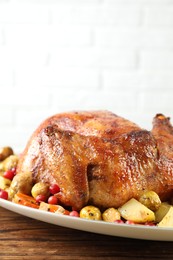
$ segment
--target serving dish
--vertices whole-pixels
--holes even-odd
[[[37,220],[56,225],[60,226],[74,229],[84,231],[105,235],[136,239],[152,240],[163,241],[173,241],[173,228],[162,228],[155,226],[138,225],[134,225],[115,223],[110,223],[103,221],[95,221],[69,216],[57,214],[36,209],[24,206],[2,199],[0,199],[0,206],[9,210],[17,213]]]

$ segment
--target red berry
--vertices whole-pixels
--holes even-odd
[[[125,223],[127,224],[134,225],[136,223],[130,220],[127,220]]]
[[[51,204],[58,204],[58,200],[56,196],[50,196],[48,199],[48,203]]]
[[[124,224],[124,221],[122,220],[115,220],[114,223],[123,224]]]
[[[145,225],[150,226],[155,226],[155,223],[151,222],[146,222]]]
[[[76,211],[74,210],[69,213],[70,216],[79,217],[79,213]]]
[[[8,192],[4,190],[0,189],[0,198],[7,200],[8,200]]]
[[[42,194],[38,195],[35,199],[36,199],[36,202],[40,203],[41,202],[45,202],[47,198],[46,197],[45,195],[40,195]]]
[[[12,180],[15,174],[15,171],[11,169],[6,171],[5,171],[3,175],[5,178]]]
[[[55,194],[59,192],[60,192],[60,187],[56,184],[51,184],[49,188],[50,193],[54,195]]]

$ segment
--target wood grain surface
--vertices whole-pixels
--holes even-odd
[[[99,259],[116,259],[120,260],[129,259],[163,259],[173,259],[173,242],[165,242],[141,240],[121,238],[102,235],[80,231],[44,223],[12,212],[2,208],[0,208],[0,259],[11,259],[15,260],[22,259],[63,259],[67,260],[72,259],[77,260],[86,259],[84,260]]]

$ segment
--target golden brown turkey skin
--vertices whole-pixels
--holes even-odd
[[[142,129],[135,124],[112,113],[107,111],[93,111],[89,112],[75,112],[58,114],[45,120],[32,135],[20,159],[17,171],[22,180],[28,171],[32,176],[33,183],[41,181],[49,184],[56,183],[60,186],[60,191],[57,195],[62,205],[70,206],[74,209],[80,210],[84,205],[91,203],[101,208],[116,207],[120,206],[132,197],[138,198],[145,190],[153,190],[159,194],[163,200],[172,194],[173,184],[173,131],[168,119],[160,115],[156,116],[154,120],[154,127],[152,132],[147,131]],[[20,190],[20,182],[17,187],[16,192]]]

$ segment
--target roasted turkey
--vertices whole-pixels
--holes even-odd
[[[33,184],[41,181],[50,184],[55,183],[59,185],[60,191],[56,195],[62,205],[72,207],[72,209],[80,210],[83,206],[90,204],[95,205],[101,208],[115,207],[119,207],[132,197],[139,198],[144,191],[151,190],[157,192],[161,199],[164,200],[171,198],[173,191],[173,128],[170,123],[170,119],[161,114],[157,114],[153,121],[153,127],[152,131],[148,131],[131,122],[108,111],[83,111],[81,112],[74,112],[57,114],[45,120],[35,131],[28,142],[24,151],[20,158],[17,170],[17,174],[14,178],[12,184],[13,189],[12,196],[19,191],[30,193]]]

